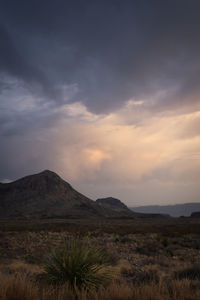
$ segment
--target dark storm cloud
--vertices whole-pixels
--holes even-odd
[[[42,86],[46,94],[46,101],[54,99],[57,105],[61,105],[65,100],[57,86],[62,85],[78,84],[78,92],[67,101],[82,101],[88,106],[89,110],[99,113],[113,110],[131,98],[142,99],[155,94],[159,89],[168,91],[165,96],[161,98],[158,106],[181,104],[189,100],[191,92],[195,95],[189,101],[197,101],[196,95],[199,91],[200,61],[199,55],[200,47],[200,27],[199,14],[200,4],[198,0],[141,1],[124,1],[120,0],[100,1],[95,0],[79,1],[61,1],[46,0],[14,1],[8,0],[2,2],[0,14],[3,26],[0,30],[2,44],[1,49],[0,64],[1,70],[23,80],[31,86],[33,82]]]
[[[105,190],[117,197],[125,197],[131,201],[137,198],[146,201],[172,201],[176,199],[180,201],[197,201],[199,193],[199,144],[200,46],[200,0],[0,0],[0,180],[14,179],[46,169],[51,169],[62,175],[72,183],[82,183],[89,196],[92,189],[94,198],[102,197],[101,193]]]
[[[39,69],[38,66],[31,65],[31,59],[27,60],[22,50],[21,54],[17,47],[17,44],[13,40],[9,33],[4,26],[0,23],[0,42],[1,40],[0,49],[0,70],[1,74],[9,75],[10,76],[15,77],[29,84],[29,88],[33,90],[37,86],[41,90],[46,86],[47,88],[47,82],[45,77]],[[9,89],[9,85],[1,81],[0,84],[0,88],[6,89],[5,88]],[[45,88],[46,92],[49,89]]]

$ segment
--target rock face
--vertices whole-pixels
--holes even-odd
[[[108,216],[112,213],[104,209],[99,205],[73,189],[71,185],[59,177],[56,173],[46,170],[38,174],[27,176],[13,182],[9,183],[0,184],[0,218],[41,218],[60,217],[79,218],[97,216]]]
[[[196,212],[193,212],[191,215],[192,218],[200,218],[200,211]]]

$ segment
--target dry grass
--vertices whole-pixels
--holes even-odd
[[[128,272],[132,271],[132,267],[129,261],[124,259],[120,259],[114,269],[115,273],[115,274],[119,275],[124,273],[128,273]]]
[[[200,300],[200,228],[199,223],[194,224],[189,220],[167,220],[159,221],[135,220],[133,225],[127,220],[120,224],[112,219],[112,226],[108,224],[102,224],[98,226],[88,225],[81,226],[77,225],[64,225],[59,222],[53,225],[53,230],[48,230],[49,222],[33,226],[30,231],[23,229],[24,224],[20,224],[20,230],[12,230],[9,224],[9,230],[0,231],[0,300],[77,300],[74,294],[67,285],[57,287],[49,285],[42,275],[42,266],[51,252],[52,248],[59,249],[64,240],[68,241],[74,236],[87,237],[88,242],[92,245],[96,245],[108,252],[112,261],[111,272],[115,275],[112,282],[108,287],[95,290],[77,292],[79,300]]]
[[[1,277],[0,284],[0,300],[34,300],[39,299],[38,296],[38,288],[35,284],[30,281],[29,281],[23,276],[17,275],[19,276],[10,275],[9,276]]]
[[[18,274],[18,273],[26,275],[32,275],[41,274],[42,270],[38,265],[33,264],[29,264],[25,263],[22,261],[15,260],[12,262],[6,267],[9,268],[9,269],[11,273],[15,273]]]
[[[83,291],[77,292],[78,298],[80,300],[200,300],[200,288],[197,282],[197,285],[186,279],[182,280],[178,280],[166,282],[162,281],[158,283],[152,282],[148,284],[136,285],[113,283],[108,287],[99,289],[98,291],[94,290],[89,292]],[[38,283],[32,282],[25,276],[19,276],[8,275],[0,279],[0,300],[73,300],[77,299],[73,292],[66,285],[64,286],[55,288],[50,286],[42,286]]]

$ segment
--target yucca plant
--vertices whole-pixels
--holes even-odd
[[[88,242],[84,242],[77,239],[73,239],[68,244],[64,243],[63,247],[59,250],[54,250],[50,257],[49,261],[44,267],[46,274],[47,278],[50,283],[60,285],[66,283],[73,289],[82,289],[97,288],[102,285],[105,286],[109,282],[111,277],[111,273],[108,266],[108,261],[107,256],[104,251],[96,247],[89,245]]]

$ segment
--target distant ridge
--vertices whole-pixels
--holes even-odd
[[[157,205],[144,206],[136,207],[129,208],[135,212],[142,213],[151,213],[168,214],[172,216],[173,217],[188,216],[188,218],[191,214],[191,213],[200,211],[200,202],[198,203],[189,203],[170,205],[161,206]]]

